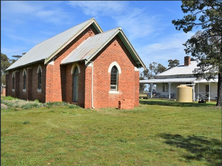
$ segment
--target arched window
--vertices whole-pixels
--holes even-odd
[[[78,102],[78,91],[79,77],[79,73],[78,66],[75,66],[74,70],[73,71],[73,102]]]
[[[118,74],[119,74],[118,70],[116,66],[113,66],[111,70],[111,74],[110,85],[110,90],[114,90],[117,91],[118,89]]]
[[[41,90],[42,86],[42,70],[41,66],[38,66],[37,70],[38,76],[38,90]]]
[[[12,75],[12,90],[16,89],[15,88],[15,72],[13,72]]]
[[[26,79],[27,73],[25,69],[23,71],[23,90],[26,90]]]

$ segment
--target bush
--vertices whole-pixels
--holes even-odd
[[[29,121],[24,121],[23,124],[29,124],[31,122]]]
[[[71,104],[70,103],[69,108],[79,108],[79,106]]]
[[[45,107],[50,108],[57,106],[66,106],[69,104],[65,102],[48,102],[44,104]]]
[[[41,106],[37,103],[30,103],[26,104],[20,107],[23,109],[30,109],[35,108]]]
[[[10,96],[5,96],[4,95],[3,100],[14,100],[17,99]]]

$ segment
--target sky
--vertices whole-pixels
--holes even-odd
[[[181,31],[176,30],[171,20],[180,19],[185,15],[182,12],[180,7],[182,3],[181,1],[1,1],[1,52],[7,55],[11,59],[13,55],[22,55],[22,53],[27,52],[37,44],[66,30],[74,26],[94,17],[104,32],[120,26],[125,34],[146,66],[148,67],[150,63],[155,62],[160,63],[166,67],[168,66],[168,59],[178,59],[182,65],[184,62],[184,56],[186,56],[183,45],[195,32],[184,33],[181,29]]]

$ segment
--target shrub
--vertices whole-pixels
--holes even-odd
[[[31,122],[29,121],[24,121],[23,124],[29,124]]]
[[[21,107],[21,108],[26,109],[30,109],[35,108],[41,106],[37,103],[30,103],[26,104],[22,106]]]
[[[79,108],[79,106],[71,104],[70,103],[69,108]]]

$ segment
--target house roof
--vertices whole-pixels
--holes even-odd
[[[74,63],[72,62],[82,61],[84,60],[86,64],[100,51],[117,35],[119,36],[121,40],[124,44],[128,50],[135,61],[137,65],[137,67],[142,67],[146,68],[145,64],[144,64],[135,50],[129,41],[120,27],[119,27],[93,36],[88,38],[83,42],[74,50],[64,59],[62,60],[61,64]]]
[[[60,51],[72,41],[81,33],[92,24],[99,33],[103,32],[103,31],[98,24],[94,18],[92,18],[65,31],[42,42],[36,45],[24,55],[9,67],[5,70],[10,70],[18,67],[33,63],[39,61],[44,60],[45,65],[48,61],[49,61]]]
[[[197,66],[197,61],[191,61],[191,64],[188,66],[183,65],[179,65],[166,71],[156,75],[156,79],[157,78],[160,76],[167,76],[182,75],[190,75],[194,74],[193,72],[195,68],[199,68]]]
[[[203,79],[199,79],[194,76],[194,72],[193,72],[198,66],[197,67],[198,62],[196,61],[191,61],[190,65],[188,66],[183,65],[179,65],[166,71],[161,73],[157,75],[156,75],[154,79],[142,80],[140,80],[140,83],[144,84],[153,83],[189,83],[187,82],[196,83],[214,83],[218,82],[218,78],[209,80]]]
[[[218,79],[210,80],[202,79],[198,79],[193,77],[191,78],[175,78],[159,79],[154,79],[144,80],[140,80],[141,85],[142,84],[155,83],[189,83],[187,82],[196,83],[214,83],[218,82]]]

